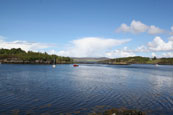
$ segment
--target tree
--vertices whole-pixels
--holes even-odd
[[[153,58],[153,60],[156,60],[157,59],[155,55]]]

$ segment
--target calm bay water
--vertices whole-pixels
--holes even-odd
[[[65,113],[82,114],[82,115],[94,112],[101,111],[105,109],[114,107],[117,108],[121,108],[136,109],[145,111],[149,114],[173,114],[173,66],[160,65],[156,67],[157,66],[151,65],[112,65],[92,64],[94,65],[86,64],[82,64],[78,67],[74,67],[71,65],[57,65],[55,69],[50,65],[26,65],[0,64],[0,114],[37,114],[45,113],[54,114]]]

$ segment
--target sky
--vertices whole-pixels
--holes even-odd
[[[54,54],[62,56],[79,57],[107,57],[111,58],[135,56],[155,57],[173,57],[173,6],[173,0],[0,0],[0,48],[4,48],[8,49],[15,48],[21,48],[26,51],[46,52],[50,54]]]

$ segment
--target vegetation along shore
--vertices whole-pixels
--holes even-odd
[[[168,65],[173,65],[173,58],[159,58],[153,57],[155,58],[144,57],[136,56],[134,57],[129,57],[121,58],[111,59],[100,61],[99,62],[99,63],[106,64],[110,64],[121,65],[136,64],[153,64]]]
[[[173,65],[173,57],[171,58],[160,58],[152,57],[154,58],[136,56],[134,57],[128,57],[111,59],[107,58],[76,58],[66,57],[54,55],[50,55],[45,52],[45,53],[36,52],[30,51],[27,52],[19,48],[15,49],[15,48],[11,49],[0,49],[0,63],[4,63],[19,64],[54,64],[52,63],[61,64],[68,64],[75,63],[96,64],[94,63],[105,64],[121,65],[138,64],[152,64],[169,65]]]
[[[19,48],[15,49],[15,48],[11,49],[0,49],[0,63],[4,63],[19,64],[54,64],[52,63],[61,64],[66,64],[73,63],[73,59],[72,59],[69,57],[65,57],[54,55],[50,55],[46,53],[35,52],[31,51],[26,52],[23,50]]]

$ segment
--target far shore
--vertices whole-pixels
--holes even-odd
[[[138,63],[124,64],[119,64],[113,63],[115,64],[111,63],[94,63],[80,62],[74,62],[72,63],[56,63],[55,65],[69,64],[98,64],[111,65],[130,65],[137,64],[150,65],[157,65],[155,66],[162,65],[173,65],[173,64],[162,64],[164,63],[160,64],[153,64],[149,63],[151,64],[145,63]],[[30,62],[32,63],[28,62],[0,62],[0,64],[24,64],[28,65],[26,64],[39,65],[52,65],[55,63],[40,63]]]

